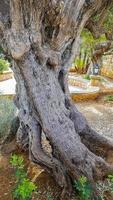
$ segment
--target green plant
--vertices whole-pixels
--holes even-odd
[[[35,184],[28,179],[26,178],[24,178],[18,185],[14,192],[14,199],[21,200],[31,200],[32,195],[33,191],[37,190],[36,189],[36,188]]]
[[[86,67],[87,69],[87,64],[84,58],[83,58],[79,56],[74,60],[73,64],[75,68],[76,72],[80,73],[81,74],[85,73],[86,71],[87,73]]]
[[[23,165],[24,160],[22,156],[18,156],[14,154],[14,155],[11,156],[10,162],[12,166],[18,168],[19,169],[23,169],[24,167],[24,163]]]
[[[79,55],[76,57],[73,63],[73,67],[74,66],[77,73],[79,73],[83,74],[87,73],[89,67],[92,60],[93,53],[96,45],[100,43],[108,41],[107,40],[105,34],[103,34],[97,39],[94,38],[91,32],[84,28],[81,34],[81,38],[80,51]]]
[[[110,180],[113,184],[113,175],[111,174],[112,175],[108,175],[108,180]]]
[[[82,176],[79,178],[80,179],[74,182],[74,186],[77,190],[79,193],[80,198],[83,200],[91,200],[92,192],[92,188],[90,183],[88,182],[86,177]]]
[[[77,57],[75,61],[75,65],[80,68],[83,68],[84,66],[84,60],[81,58]]]
[[[11,124],[16,112],[16,108],[12,100],[7,99],[3,98],[5,99],[0,99],[0,138],[2,138],[6,136],[7,135],[8,135],[11,125]]]
[[[49,197],[48,195],[47,200],[53,200],[53,199],[50,195]]]
[[[106,195],[107,193],[107,198],[109,198],[110,194],[113,193],[113,175],[111,174],[110,176],[109,174],[106,180],[102,182],[98,182],[96,185],[100,195],[100,200],[105,200],[106,199]]]
[[[110,95],[106,96],[105,100],[108,101],[113,101],[113,95]]]
[[[4,73],[2,72],[8,70],[9,64],[10,63],[6,60],[2,58],[0,58],[0,73]]]
[[[86,74],[82,77],[87,80],[91,80],[90,75]]]
[[[32,194],[36,189],[37,188],[33,182],[29,179],[28,180],[27,173],[24,168],[24,161],[22,156],[18,156],[14,154],[13,156],[12,154],[10,161],[11,165],[15,168],[16,186],[14,189],[13,194],[13,198],[16,200],[31,200],[32,198]]]
[[[110,189],[113,191],[113,174],[109,175],[108,176],[108,180]]]

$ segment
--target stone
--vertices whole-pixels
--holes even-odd
[[[91,75],[90,77],[91,79],[89,85],[90,86],[97,86],[102,87],[102,85],[101,76],[97,75]]]

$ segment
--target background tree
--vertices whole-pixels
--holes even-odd
[[[112,4],[106,12],[105,11],[103,8],[99,13],[92,17],[92,19],[87,23],[86,24],[86,28],[91,32],[94,42],[95,40],[95,46],[94,44],[91,58],[92,57],[90,65],[88,72],[88,74],[91,74],[93,70],[93,65],[97,64],[100,69],[102,66],[102,59],[103,55],[108,54],[106,55],[112,54],[113,48],[113,24],[112,20],[113,16],[113,8]],[[102,41],[101,39],[102,37]],[[99,71],[100,73],[100,70]]]
[[[105,51],[108,51],[110,49],[111,43],[107,39],[105,35],[105,34],[100,35],[99,38],[94,38],[91,32],[88,30],[84,28],[81,34],[80,52],[78,56],[75,59],[73,63],[74,67],[75,65],[76,72],[83,74],[89,73],[90,71],[90,66],[92,69],[92,62],[97,64],[99,59],[100,62]]]
[[[86,23],[86,28],[84,28],[81,34],[80,45],[80,50],[79,55],[75,58],[73,63],[73,67],[75,67],[76,72],[82,74],[86,74],[87,72],[87,75],[93,74],[93,67],[94,65],[98,65],[99,69],[99,73],[102,66],[103,55],[107,55],[112,54],[113,48],[113,42],[112,44],[113,36],[113,21],[112,23],[113,15],[113,6],[112,6],[105,12],[107,13],[103,12],[92,17],[91,23],[88,27]],[[95,26],[92,25],[98,22],[99,20],[99,23],[101,19],[103,23],[99,24],[99,28],[97,24],[96,29],[98,30],[93,29]],[[103,22],[102,17],[104,17],[104,21]]]
[[[14,74],[17,82],[17,91],[16,104],[19,110],[20,126],[17,133],[18,141],[24,148],[29,146],[29,151],[30,159],[44,167],[47,170],[53,175],[57,182],[63,188],[62,199],[66,191],[71,192],[72,190],[72,181],[79,178],[82,175],[86,176],[93,186],[95,181],[96,180],[104,177],[113,170],[113,167],[104,160],[110,153],[110,157],[113,150],[113,143],[102,136],[98,135],[95,131],[91,129],[84,117],[80,114],[70,99],[67,84],[67,75],[68,67],[72,62],[78,49],[78,41],[82,30],[85,25],[90,22],[91,17],[103,10],[104,14],[111,4],[112,0],[95,0],[91,1],[81,0],[40,0],[5,0],[0,2],[0,43],[4,49],[8,56],[12,58]],[[52,148],[52,152],[50,156],[43,150],[42,143],[42,132],[44,133],[49,141]]]
[[[113,15],[113,6],[111,6],[106,12],[102,12],[92,17],[91,21],[90,22],[90,26],[87,26],[87,24],[86,24],[86,28],[84,28],[81,34],[81,39],[80,52],[78,56],[74,61],[75,68],[77,72],[82,73],[87,73],[89,74],[93,72],[93,65],[95,64],[99,66],[100,69],[102,66],[102,59],[103,55],[107,55],[112,54],[113,50],[113,21],[112,23]],[[98,24],[98,22],[102,21],[102,23],[99,23],[99,26],[94,24]],[[95,30],[94,26],[95,27],[97,28]],[[104,18],[104,22],[103,20]]]

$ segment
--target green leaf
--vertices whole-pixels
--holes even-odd
[[[14,154],[14,155],[11,156],[10,163],[11,163],[13,167],[15,167],[23,169],[24,167],[23,161],[24,161],[22,156],[19,156]]]

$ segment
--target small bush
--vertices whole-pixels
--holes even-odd
[[[14,154],[14,155],[11,156],[10,162],[12,166],[19,169],[23,169],[24,167],[24,162],[23,164],[24,160],[22,156],[18,156]]]
[[[88,181],[86,177],[82,176],[78,179],[80,180],[75,181],[74,184],[75,189],[78,191],[78,195],[77,200],[105,200],[107,196],[107,199],[109,199],[109,198],[113,192],[113,174],[110,175],[108,175],[108,176],[104,181],[100,181],[96,183],[96,188],[98,192],[99,197],[93,197],[93,189],[91,185]]]
[[[15,168],[16,186],[16,187],[14,188],[13,195],[14,200],[31,200],[32,198],[32,194],[36,189],[37,188],[33,182],[27,177],[27,173],[24,168],[24,161],[22,156],[12,155],[10,161],[11,165]]]
[[[110,95],[106,96],[105,100],[108,101],[113,101],[113,95]]]
[[[0,73],[3,73],[3,71],[7,71],[9,66],[9,62],[6,60],[2,58],[0,58]]]
[[[36,189],[36,187],[33,182],[32,183],[29,179],[25,178],[18,184],[18,185],[14,192],[14,199],[17,200],[31,200],[31,198],[33,191],[37,190]]]
[[[91,200],[92,192],[92,188],[90,184],[89,182],[88,184],[87,178],[83,176],[81,176],[78,181],[76,181],[74,182],[74,186],[79,193],[80,198],[83,200]]]
[[[90,75],[86,74],[82,77],[87,80],[91,80]]]
[[[6,99],[0,99],[0,138],[5,137],[9,132],[11,124],[16,112],[16,108],[12,100]]]

